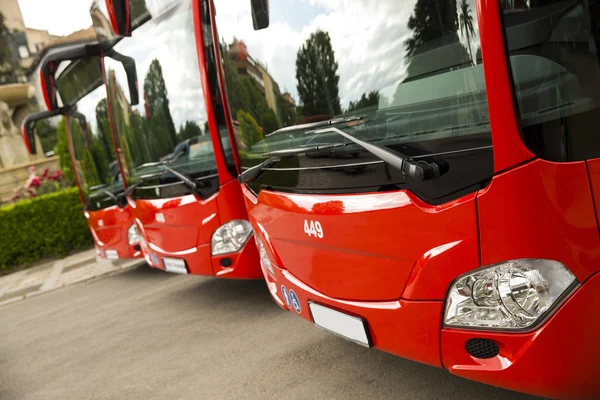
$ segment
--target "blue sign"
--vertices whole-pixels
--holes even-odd
[[[288,308],[292,309],[292,305],[288,291],[284,285],[281,286],[281,291],[286,304]]]
[[[289,293],[292,305],[296,312],[300,314],[301,312],[301,307],[300,302],[297,295],[296,294],[293,290],[290,290]]]
[[[160,263],[158,258],[156,254],[151,254],[151,259],[155,266],[160,266]]]

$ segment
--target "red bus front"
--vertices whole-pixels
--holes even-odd
[[[281,307],[354,342],[448,370],[455,375],[518,391],[558,398],[599,398],[600,349],[596,343],[600,326],[592,311],[600,307],[600,242],[597,218],[600,194],[600,142],[593,130],[600,104],[598,4],[582,1],[500,2],[496,0],[391,1],[302,2],[295,5],[258,1],[231,7],[227,1],[215,1],[211,13],[217,28],[225,97],[239,129],[230,131],[240,158],[246,203],[259,248],[262,267],[271,295]]]
[[[97,106],[106,103],[106,88],[102,85],[86,95],[75,104],[82,119],[67,115],[59,126],[59,132],[66,130],[66,136],[59,139],[59,146],[68,146],[71,157],[71,168],[80,191],[85,216],[94,239],[97,255],[101,258],[113,259],[142,257],[139,234],[131,209],[124,196],[125,188],[116,160],[107,118]],[[85,81],[86,77],[84,69],[77,66],[68,70],[58,78],[61,85],[65,85],[69,81],[76,82]],[[61,159],[61,164],[65,161]]]
[[[200,40],[204,22],[200,20],[198,3],[190,0],[155,3],[131,3],[131,36],[123,38],[106,53],[103,66],[108,93],[108,109],[121,158],[120,166],[129,183],[128,202],[140,232],[142,253],[150,266],[171,272],[243,279],[262,278],[259,260],[240,185],[235,178],[237,174],[218,85],[215,59],[205,56],[212,53],[212,43]],[[127,92],[127,76],[122,64],[108,57],[112,54],[128,56],[134,61],[139,81],[140,105],[133,105]],[[100,1],[91,9],[97,32],[105,32],[107,25]]]

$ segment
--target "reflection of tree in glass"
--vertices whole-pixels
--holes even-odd
[[[263,134],[266,135],[275,131],[278,130],[280,126],[278,121],[277,116],[273,110],[269,109],[263,116],[262,120]]]
[[[277,98],[277,109],[278,107],[281,122],[284,127],[287,126],[295,125],[296,121],[296,110],[295,106],[285,101],[282,95]]]
[[[341,113],[341,108],[339,94],[339,86],[338,64],[335,59],[335,55],[329,34],[317,29],[306,41],[298,51],[296,62],[296,72],[297,88],[305,116],[322,115],[334,116]]]
[[[265,132],[271,132],[278,129],[280,125],[275,113],[270,109],[264,94],[261,92],[255,79],[249,76],[242,76],[238,71],[235,61],[232,57],[227,45],[222,43],[221,48],[224,61],[227,83],[227,92],[228,102],[234,118],[240,121],[240,110],[249,115],[257,126],[259,121],[262,124]]]
[[[162,71],[161,65],[159,59],[153,59],[144,80],[144,99],[146,103],[146,110],[150,112],[150,115],[146,114],[146,118],[157,124],[151,124],[152,128],[157,130],[153,134],[162,135],[159,141],[161,144],[166,145],[167,153],[176,145],[176,132],[174,124],[169,108],[168,93]]]
[[[462,0],[460,6],[460,11],[459,18],[460,28],[461,34],[465,35],[467,44],[467,48],[469,52],[471,59],[473,59],[473,56],[471,48],[471,39],[475,34],[473,24],[473,18],[471,14],[472,12],[469,4],[466,0]]]
[[[108,117],[107,102],[106,97],[98,102],[95,109],[96,117],[96,121],[97,127],[105,152],[111,156],[111,158],[114,158],[114,147],[111,145],[112,143],[109,118]]]
[[[57,143],[57,136],[56,127],[51,124],[49,120],[44,119],[40,120],[36,124],[36,133],[39,138],[44,152],[50,151],[54,149]]]
[[[370,107],[379,105],[379,100],[380,96],[378,91],[374,91],[367,93],[363,93],[360,99],[356,101],[350,101],[349,106],[347,112],[351,112],[359,110]]]
[[[423,54],[447,46],[446,54],[436,55],[442,59],[450,57],[454,60],[452,67],[473,63],[465,46],[461,44],[458,35],[459,21],[457,10],[456,0],[417,0],[412,14],[407,25],[413,32],[412,37],[406,40],[406,59],[408,64],[406,81],[436,71],[436,62],[426,58],[418,57]],[[454,53],[449,57],[448,52]]]
[[[259,125],[256,121],[250,114],[241,110],[237,112],[237,117],[239,124],[240,130],[242,138],[242,143],[248,148],[264,138],[263,134],[261,133]]]
[[[65,179],[69,184],[73,185],[75,182],[72,164],[69,149],[69,145],[66,130],[66,125],[65,120],[63,117],[57,126],[57,143],[55,147],[55,153],[59,158],[60,169]]]
[[[203,134],[202,129],[195,122],[191,121],[185,121],[185,125],[181,125],[178,133],[177,137],[178,143],[188,139],[199,136]]]
[[[426,43],[439,38],[449,33],[456,32],[458,23],[456,9],[456,0],[418,0],[415,5],[413,12],[408,22],[408,28],[413,31],[413,36],[406,41],[407,52],[406,55],[407,58],[414,56],[418,49]]]

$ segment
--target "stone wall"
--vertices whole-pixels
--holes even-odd
[[[0,169],[0,203],[11,199],[17,189],[23,187],[29,176],[29,166],[36,166],[36,174],[41,175],[46,167],[53,171],[59,169],[59,157],[51,157],[3,169]]]

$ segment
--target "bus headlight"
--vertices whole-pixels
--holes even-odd
[[[249,222],[245,220],[232,220],[216,229],[212,236],[211,243],[211,251],[213,255],[217,255],[235,252],[241,249],[249,238],[253,231]]]
[[[263,244],[262,243],[260,239],[258,239],[255,235],[255,239],[257,247],[259,251],[260,260],[263,266],[273,275],[274,275],[273,267],[272,266],[269,258]]]
[[[134,223],[129,227],[128,232],[128,241],[129,245],[140,243],[141,238],[140,235],[137,225]]]
[[[531,327],[543,317],[566,295],[570,293],[577,282],[573,274],[562,264],[554,260],[531,259],[519,259],[498,264],[465,274],[453,283],[447,296],[444,322],[446,326],[459,327],[509,329],[523,329]]]

